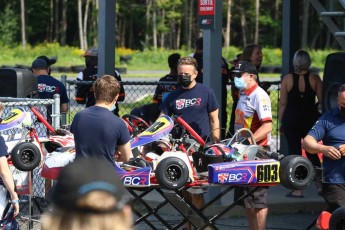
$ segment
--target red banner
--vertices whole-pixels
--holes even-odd
[[[214,16],[215,12],[215,0],[199,0],[198,3],[198,15],[210,15]]]

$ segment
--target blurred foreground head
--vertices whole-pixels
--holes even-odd
[[[59,176],[56,184],[52,189],[51,195],[52,207],[52,211],[43,216],[42,221],[42,229],[48,230],[103,230],[114,229],[123,230],[132,229],[132,217],[131,210],[127,203],[129,199],[127,192],[115,171],[113,166],[108,162],[102,159],[96,158],[78,158],[72,163],[63,168]]]

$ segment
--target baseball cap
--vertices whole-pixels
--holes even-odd
[[[115,170],[113,165],[109,162],[100,158],[94,158],[77,158],[71,163],[64,167],[59,174],[57,182],[53,188],[52,187],[51,199],[54,205],[62,209],[93,213],[101,213],[112,212],[120,210],[124,207],[129,200],[127,193]],[[89,193],[96,191],[102,191],[114,197],[116,201],[114,204],[109,207],[100,209],[96,207],[92,207],[89,205],[85,205],[79,200]]]
[[[44,59],[38,58],[34,60],[32,64],[32,69],[48,68],[49,66],[47,62]]]
[[[98,56],[98,48],[96,47],[92,47],[88,49],[87,49],[84,54],[80,55],[84,57],[87,56]]]
[[[48,58],[49,57],[42,55],[44,56],[40,56],[36,58],[38,59],[42,59],[46,61],[50,67],[51,64],[52,65],[56,63],[57,59],[56,57]]]
[[[236,64],[234,68],[231,72],[232,73],[242,73],[246,72],[248,73],[257,75],[257,71],[255,67],[251,62],[245,61],[240,61],[237,63]]]

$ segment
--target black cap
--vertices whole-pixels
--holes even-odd
[[[236,63],[235,68],[230,72],[233,73],[242,73],[246,72],[248,73],[257,75],[257,71],[255,67],[251,62],[245,61],[238,61],[240,62]]]
[[[63,168],[60,173],[56,185],[53,187],[51,195],[53,204],[58,207],[63,209],[76,211],[97,213],[112,212],[122,209],[129,199],[127,193],[112,164],[104,159],[98,158],[76,158],[74,161]],[[116,201],[113,206],[106,209],[99,210],[96,207],[84,206],[79,201],[84,195],[94,191],[103,191],[114,197]]]
[[[39,59],[35,59],[32,64],[32,69],[41,69],[48,68],[49,65],[48,64],[44,59],[38,58]]]
[[[49,57],[42,55],[44,56],[40,56],[36,58],[39,59],[41,59],[45,60],[48,64],[50,66],[56,63],[57,59],[56,57],[51,58],[47,58]]]

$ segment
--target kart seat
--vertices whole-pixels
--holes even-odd
[[[145,159],[139,158],[130,158],[129,161],[125,162],[124,163],[124,164],[129,165],[131,165],[137,167],[149,167],[153,168],[153,163],[151,162],[146,161]]]

